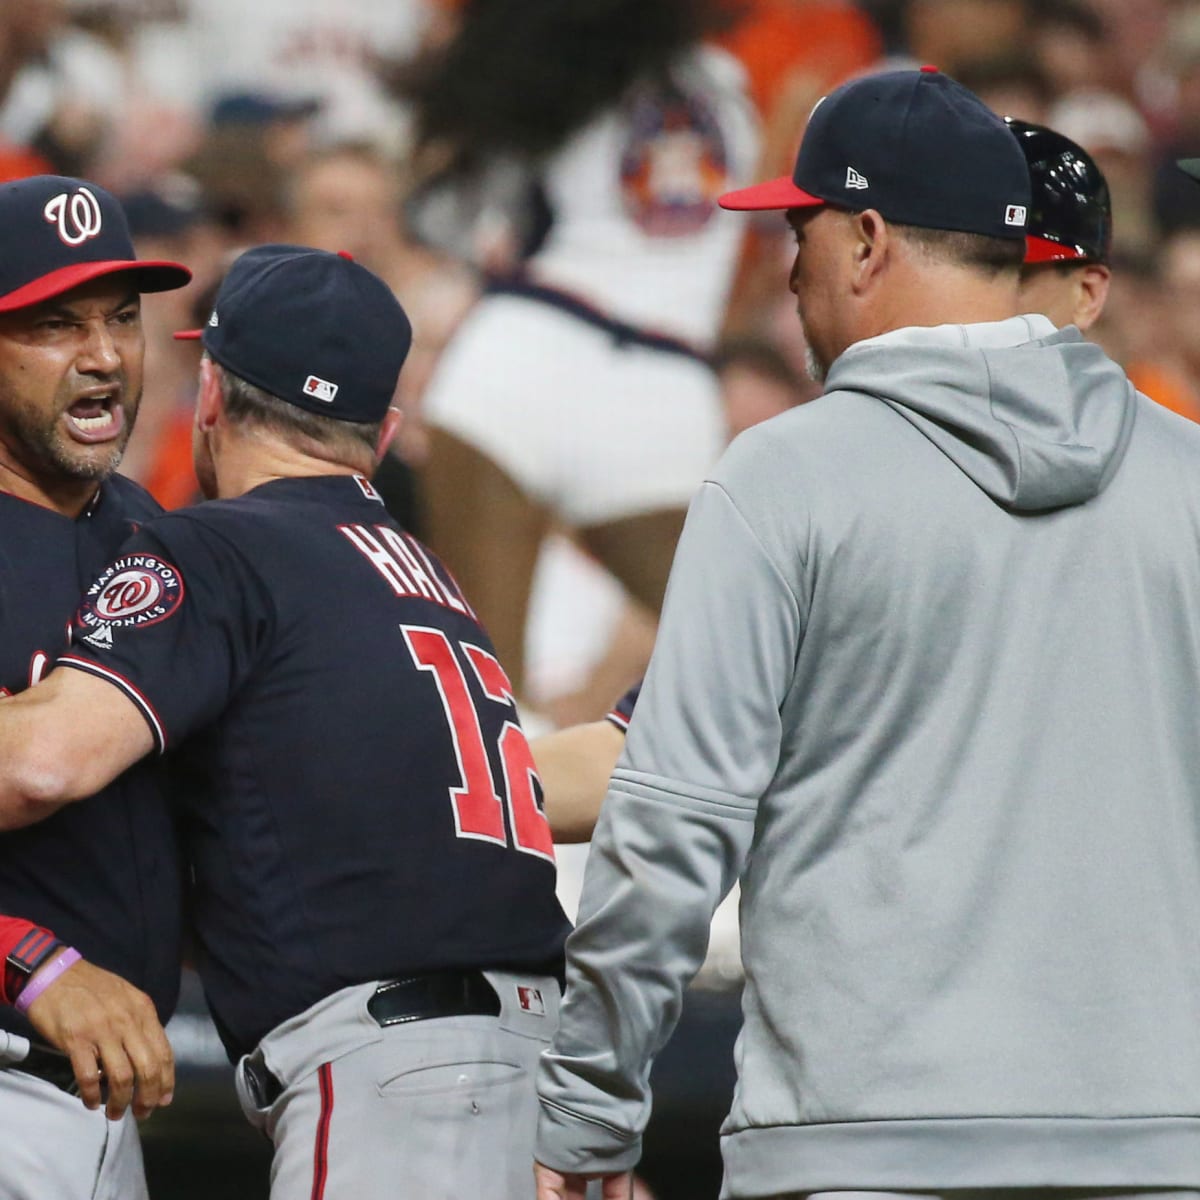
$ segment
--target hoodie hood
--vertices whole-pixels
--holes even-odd
[[[829,370],[826,392],[851,391],[876,397],[908,420],[998,505],[1017,512],[1041,511],[1085,503],[1100,493],[1118,470],[1132,433],[1136,407],[1134,390],[1122,370],[1072,327],[1057,332],[1044,317],[1027,316],[990,324],[904,329],[856,344],[840,356]]]

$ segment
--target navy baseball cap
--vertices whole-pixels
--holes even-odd
[[[1010,240],[1023,240],[1030,202],[1030,180],[1024,157],[1004,122],[968,89],[932,67],[864,76],[844,84],[817,103],[804,134],[793,174],[726,194],[718,199],[725,209],[744,211],[832,206],[855,211],[874,209],[893,222],[927,228],[972,233]]]
[[[116,273],[126,275],[138,292],[160,292],[182,287],[191,280],[191,272],[180,263],[137,259],[123,209],[114,196],[94,183],[70,177],[42,175],[0,184],[0,312],[9,312],[45,301],[94,279]]]
[[[1032,264],[1051,262],[1107,263],[1112,253],[1112,212],[1110,194],[1105,177],[1091,156],[1077,143],[1051,128],[1013,118],[1004,118],[1025,155],[1031,179],[1032,198],[1029,212],[1025,263]]]
[[[398,378],[412,341],[411,324],[387,283],[344,253],[337,254],[295,245],[270,244],[249,249],[235,260],[218,290],[206,328],[174,334],[177,339],[198,338],[213,359],[234,374],[278,398],[315,413],[348,422],[369,423],[381,420],[392,404]]]

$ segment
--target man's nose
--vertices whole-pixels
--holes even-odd
[[[78,358],[78,367],[82,372],[109,375],[116,373],[121,367],[121,357],[115,339],[106,321],[100,320],[87,323],[86,328],[86,339]]]

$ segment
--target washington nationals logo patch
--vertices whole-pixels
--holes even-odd
[[[89,631],[83,639],[97,645],[111,645],[111,631],[116,628],[139,628],[158,623],[174,613],[184,598],[184,584],[177,569],[152,554],[134,554],[117,559],[89,589],[77,615],[77,624]]]
[[[93,193],[84,186],[71,193],[60,193],[47,202],[43,210],[44,220],[55,225],[60,239],[67,245],[73,247],[99,235],[102,229],[102,214],[99,202]]]

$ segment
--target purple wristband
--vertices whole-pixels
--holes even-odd
[[[81,959],[82,955],[74,948],[66,947],[57,958],[47,965],[38,969],[34,976],[24,987],[14,1002],[15,1009],[24,1014],[36,999],[69,968]]]

